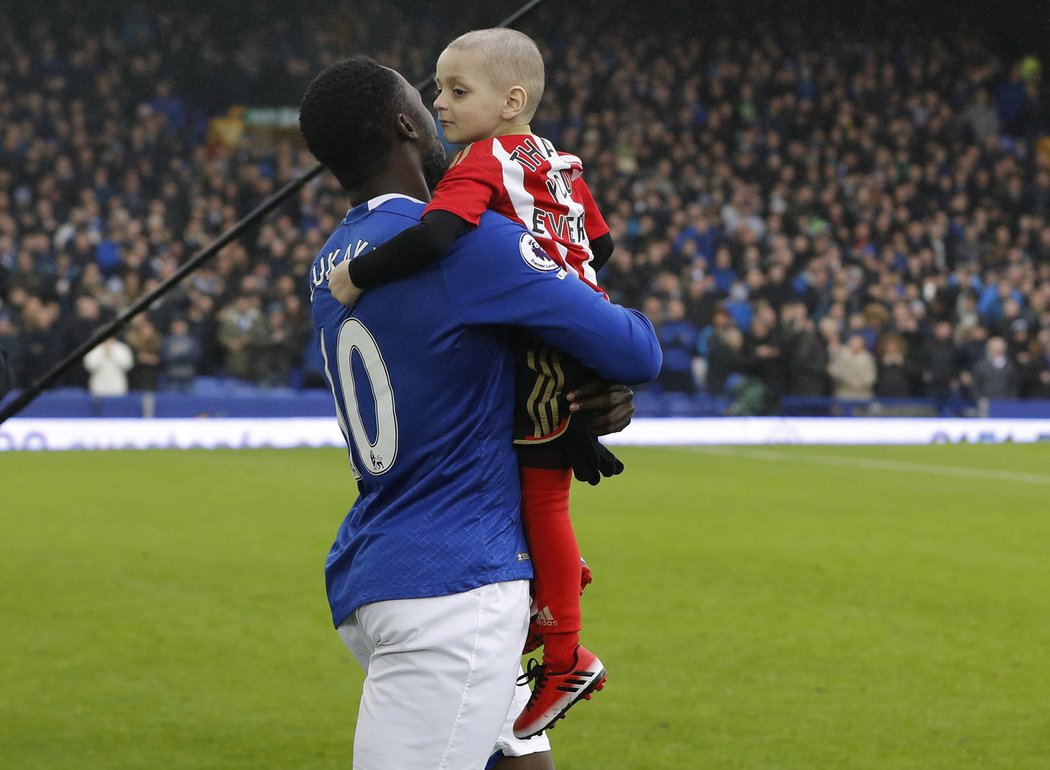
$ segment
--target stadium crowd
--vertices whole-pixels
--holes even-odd
[[[659,331],[666,357],[659,390],[731,395],[738,413],[775,412],[782,397],[895,398],[1050,398],[1050,151],[1039,139],[1050,132],[1048,97],[1037,57],[999,55],[976,32],[961,28],[943,36],[890,32],[884,20],[767,23],[743,32],[685,24],[673,13],[641,30],[626,12],[586,36],[584,11],[545,9],[523,27],[539,41],[548,61],[547,90],[532,129],[584,160],[587,177],[612,229],[617,251],[599,277],[613,300],[644,309]],[[263,13],[217,25],[205,5],[191,3],[152,13],[145,5],[99,10],[62,0],[51,15],[12,11],[0,35],[0,195],[0,341],[22,386],[33,381],[109,319],[171,275],[186,259],[314,161],[293,138],[268,146],[244,138],[228,147],[207,130],[232,105],[295,105],[313,74],[329,61],[360,51],[422,78],[432,67],[427,57],[461,29],[494,20],[429,17],[391,24],[388,4],[358,3],[352,17],[307,2],[299,14]],[[323,240],[345,212],[345,197],[325,174],[126,327],[120,338],[132,354],[93,359],[133,390],[191,389],[199,376],[228,377],[268,386],[323,387],[311,349],[307,271]],[[61,384],[84,388],[96,371],[77,367]]]

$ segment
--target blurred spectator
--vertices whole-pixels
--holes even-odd
[[[959,388],[960,356],[952,339],[952,327],[950,322],[942,320],[934,324],[932,334],[923,345],[921,357],[922,367],[922,379],[925,395],[938,399],[946,399]]]
[[[975,365],[969,377],[974,396],[979,399],[1008,399],[1017,398],[1019,393],[1019,382],[1016,368],[1007,355],[1007,344],[1001,337],[992,337],[987,341],[985,355]]]
[[[742,351],[741,371],[761,384],[761,407],[750,409],[749,413],[759,413],[764,414],[776,411],[784,389],[784,374],[780,336],[776,326],[777,312],[767,305],[760,305],[754,315],[749,331],[745,333]]]
[[[218,340],[225,351],[225,373],[229,376],[249,381],[255,381],[259,378],[265,357],[265,350],[268,344],[268,331],[265,320],[259,307],[258,296],[244,294],[235,297],[232,303],[219,312]]]
[[[960,357],[961,374],[960,378],[963,383],[968,386],[972,385],[972,373],[978,362],[982,360],[986,353],[986,347],[990,335],[985,327],[979,325],[962,330],[962,334],[957,344]]]
[[[286,333],[285,347],[292,373],[296,379],[301,379],[304,373],[305,352],[312,347],[311,343],[314,333],[312,321],[307,309],[308,305],[296,293],[290,293],[285,295],[281,301],[281,307],[284,317],[284,325]],[[299,385],[295,381],[292,385]]]
[[[727,311],[721,308],[715,311],[711,329],[707,336],[708,362],[706,374],[706,390],[713,395],[724,394],[729,376],[740,371],[742,364],[743,335],[733,322]]]
[[[693,393],[695,386],[693,378],[693,358],[696,347],[697,330],[686,317],[685,303],[680,299],[673,299],[668,302],[666,318],[657,325],[656,330],[664,355],[663,364],[657,381],[665,392]]]
[[[979,144],[983,144],[989,137],[998,134],[1000,126],[1000,121],[995,109],[993,108],[989,94],[986,89],[980,89],[975,93],[974,100],[967,109],[963,112],[962,117],[969,129],[973,140]]]
[[[224,356],[223,349],[218,339],[218,320],[214,300],[209,294],[190,291],[190,305],[186,313],[186,317],[189,327],[189,332],[193,338],[199,341],[201,349],[201,358],[198,364],[198,374],[212,375],[217,368],[221,367]]]
[[[879,352],[877,366],[877,373],[874,394],[881,398],[902,399],[911,396],[911,377],[908,369],[906,355],[907,346],[902,336],[896,333],[889,333],[882,337],[877,347]]]
[[[874,394],[873,390],[876,379],[876,364],[873,356],[867,349],[863,335],[859,334],[852,334],[844,345],[840,345],[832,352],[828,370],[831,377],[833,394],[837,399],[860,400],[871,399]]]
[[[16,374],[18,381],[27,385],[39,379],[51,369],[60,359],[64,350],[63,335],[58,326],[59,310],[57,303],[43,301],[35,296],[30,296],[26,301],[22,311],[23,318],[21,372]]]
[[[104,321],[110,320],[110,314],[103,315],[101,306],[96,297],[89,294],[84,294],[77,297],[74,303],[73,312],[62,319],[63,347],[63,355],[67,355],[87,341]],[[78,367],[72,367],[63,379],[63,384],[70,387],[87,388],[87,372]]]
[[[297,357],[301,357],[296,349],[299,343],[289,325],[287,316],[281,306],[275,306],[270,311],[266,319],[268,334],[264,344],[264,350],[260,365],[260,384],[267,387],[285,387],[289,385],[292,367]]]
[[[5,374],[7,378],[8,387],[13,387],[23,384],[20,379],[21,373],[22,346],[23,342],[20,334],[7,313],[0,311],[0,350],[4,353]]]
[[[746,284],[738,281],[732,284],[728,292],[728,300],[722,305],[732,318],[736,326],[742,331],[747,332],[750,328],[754,313],[754,309],[749,300],[749,290]]]
[[[634,259],[631,252],[621,246],[615,250],[608,263],[604,266],[599,275],[599,280],[606,289],[612,301],[632,307],[640,307],[645,294],[646,287],[643,276],[634,269]]]
[[[190,325],[185,319],[177,318],[171,322],[168,334],[164,337],[160,352],[160,358],[165,389],[184,392],[191,389],[197,373],[197,368],[202,352],[201,344],[190,332]]]
[[[1027,116],[1028,96],[1022,76],[1021,65],[1018,61],[1012,66],[1007,81],[1000,85],[996,95],[996,108],[998,117],[1005,133],[1015,137],[1023,135]]]
[[[127,395],[129,388],[127,373],[134,367],[134,357],[130,347],[116,338],[109,338],[94,348],[85,356],[83,364],[89,374],[88,389],[92,396],[103,397]]]
[[[784,304],[781,312],[782,338],[782,358],[786,375],[786,394],[793,396],[820,397],[827,395],[827,373],[828,357],[826,347],[808,314],[804,303],[794,300]]]
[[[124,338],[134,354],[135,364],[129,375],[129,389],[136,391],[156,391],[161,362],[161,354],[162,338],[147,314],[137,316],[131,320],[129,329]]]
[[[1022,398],[1039,399],[1050,399],[1050,330],[1045,330],[1040,336],[1031,340],[1026,350],[1019,355],[1019,380],[1020,394]]]

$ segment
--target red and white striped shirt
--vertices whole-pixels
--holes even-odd
[[[550,256],[600,292],[592,262],[591,241],[607,233],[609,228],[582,177],[582,163],[577,156],[560,152],[547,140],[531,134],[501,136],[472,143],[460,152],[436,188],[426,211],[439,210],[447,211],[476,226],[485,210],[492,210],[519,222],[530,230]]]

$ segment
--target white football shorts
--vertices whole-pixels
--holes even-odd
[[[466,592],[445,596],[377,602],[359,607],[337,630],[365,673],[353,751],[353,770],[482,770],[494,751],[513,757],[550,749],[545,735],[524,741],[514,738],[511,725],[530,695],[528,688],[515,686],[528,625],[529,583],[523,580],[486,585]]]

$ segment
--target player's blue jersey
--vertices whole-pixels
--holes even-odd
[[[497,214],[486,214],[478,228],[460,238],[443,260],[410,278],[370,290],[351,310],[335,300],[327,289],[331,266],[371,249],[418,221],[424,204],[396,194],[378,198],[351,210],[315,260],[311,276],[314,320],[325,368],[360,494],[343,523],[326,563],[326,582],[333,620],[337,626],[361,604],[393,599],[447,595],[495,582],[531,578],[532,570],[520,522],[518,472],[512,441],[513,358],[507,340],[510,326],[524,327],[612,380],[629,383],[653,379],[660,368],[660,349],[651,325],[641,314],[610,304],[579,279],[560,270],[524,228]]]

